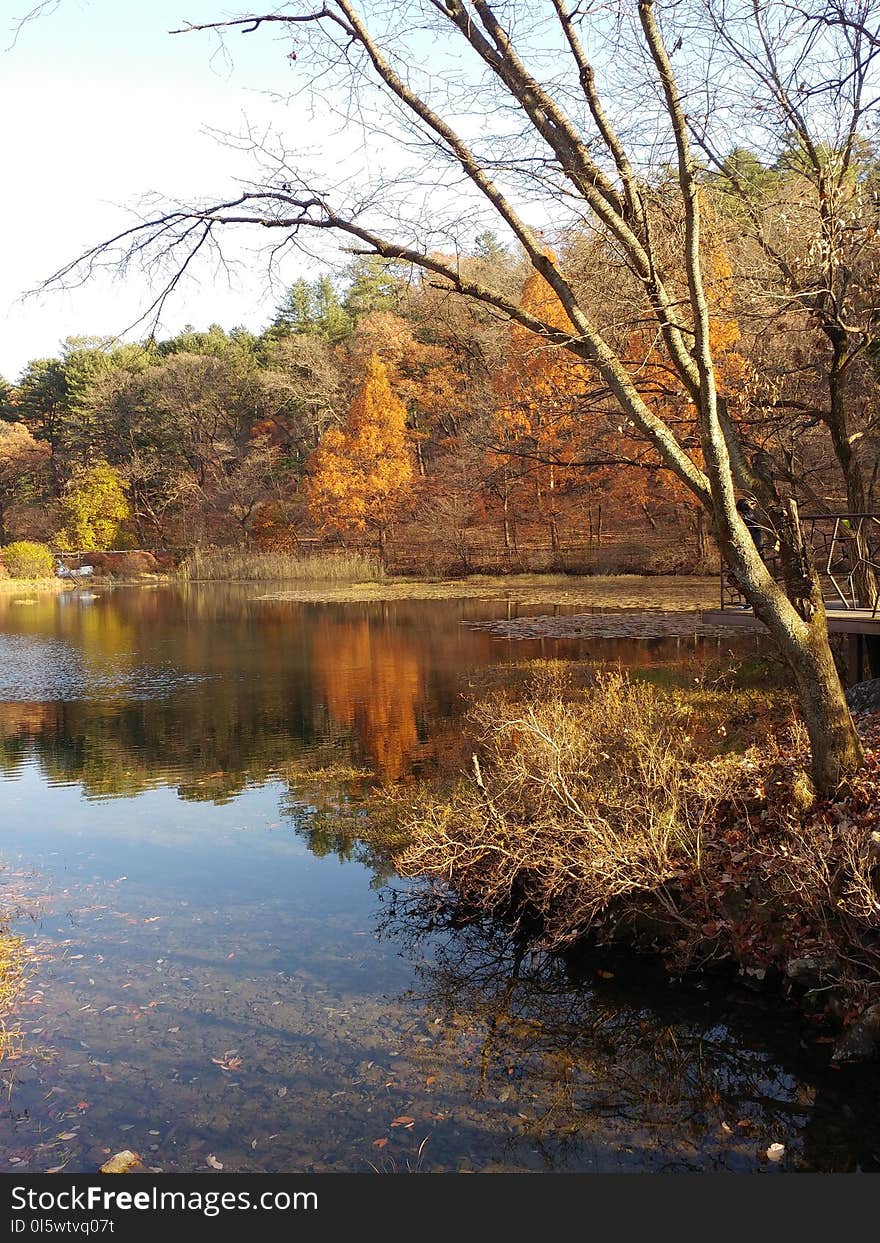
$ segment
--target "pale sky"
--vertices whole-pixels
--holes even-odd
[[[149,190],[171,195],[235,191],[234,174],[246,173],[248,165],[205,133],[206,127],[241,133],[245,114],[253,123],[271,120],[307,146],[327,147],[302,105],[272,106],[262,90],[288,91],[294,85],[285,42],[270,28],[251,36],[229,35],[233,65],[217,54],[217,41],[209,34],[170,35],[166,32],[187,22],[218,20],[232,10],[216,0],[62,0],[16,30],[17,19],[32,8],[34,0],[0,0],[0,114],[3,118],[2,162],[4,189],[0,203],[0,376],[14,381],[29,359],[55,355],[66,335],[116,335],[126,328],[150,302],[144,283],[132,274],[123,282],[102,278],[81,289],[18,302],[19,297],[88,246],[128,226],[133,220],[127,209]],[[213,323],[263,328],[280,299],[256,264],[229,289],[223,280],[208,279],[178,296],[164,318],[167,334],[190,322],[201,328]],[[294,256],[282,275],[288,284],[308,265]]]

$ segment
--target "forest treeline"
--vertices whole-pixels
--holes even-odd
[[[462,570],[500,567],[689,570],[711,566],[711,547],[703,510],[633,426],[628,426],[596,370],[565,350],[454,291],[448,283],[400,262],[358,255],[341,275],[296,280],[262,332],[212,327],[139,343],[84,337],[67,338],[57,357],[31,361],[16,382],[0,384],[0,541],[39,540],[59,549],[144,548],[178,550],[214,544],[293,553],[316,539],[375,546],[393,567]],[[732,151],[723,171],[703,178],[703,256],[719,385],[755,469],[770,475],[813,512],[846,511],[857,493],[868,510],[876,505],[877,471],[877,167],[872,147],[863,142],[838,193],[847,228],[835,238],[836,309],[817,297],[827,271],[815,174],[794,145],[768,165],[746,150]],[[647,399],[676,430],[696,464],[702,465],[693,407],[643,316],[634,275],[600,236],[571,230],[551,241],[572,285],[588,291]],[[463,276],[500,291],[545,324],[568,325],[557,297],[523,257],[486,232],[456,261]],[[665,229],[675,231],[676,197],[658,177],[652,204]],[[819,154],[832,170],[838,158],[831,149]]]

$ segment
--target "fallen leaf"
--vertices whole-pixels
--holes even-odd
[[[380,1138],[372,1141],[373,1145],[380,1149],[385,1147],[388,1142],[387,1138]]]
[[[402,1115],[392,1120],[391,1127],[396,1127],[400,1126],[408,1128],[412,1127],[415,1122],[415,1118],[410,1116]]]
[[[436,1075],[430,1075],[426,1077],[425,1082],[426,1087],[431,1087],[436,1081]]]
[[[220,1066],[222,1070],[231,1071],[239,1069],[242,1065],[242,1061],[240,1057],[234,1056],[225,1056],[221,1058],[212,1058],[212,1062]]]
[[[210,1154],[207,1158],[207,1164],[212,1168],[216,1170],[223,1170],[223,1163],[219,1162],[213,1154]]]

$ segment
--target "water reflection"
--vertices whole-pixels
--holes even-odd
[[[393,898],[387,868],[357,835],[374,784],[461,763],[463,692],[503,664],[551,654],[622,662],[674,678],[720,655],[720,644],[681,640],[510,643],[461,624],[498,614],[493,603],[439,602],[320,606],[258,601],[252,589],[112,591],[85,603],[48,596],[20,606],[0,596],[0,757],[3,860],[39,901],[37,921],[20,925],[36,950],[37,969],[22,1017],[29,1049],[0,1108],[0,1164],[3,1168],[93,1170],[113,1151],[132,1147],[158,1170],[200,1171],[212,1156],[228,1170],[474,1170],[760,1169],[769,1142],[786,1143],[789,1168],[877,1168],[878,1083],[874,1072],[828,1072],[782,1017],[708,993],[694,998],[646,983],[644,970],[577,973],[481,928],[444,928],[442,915]]]
[[[769,1000],[740,989],[680,989],[644,963],[594,952],[574,964],[511,942],[505,931],[478,923],[441,932],[442,906],[409,892],[384,916],[383,933],[406,943],[418,963],[419,987],[411,996],[441,1020],[449,1060],[458,1066],[474,1115],[502,1110],[512,1131],[503,1146],[505,1163],[533,1165],[536,1156],[544,1170],[742,1171],[768,1167],[763,1155],[771,1142],[786,1144],[786,1168],[829,1172],[880,1171],[880,1068],[829,1069],[809,1046],[796,1019]],[[418,954],[419,944],[430,944],[430,960]]]
[[[607,639],[587,645],[574,641],[509,641],[468,629],[464,622],[495,616],[503,606],[483,601],[431,601],[354,605],[309,605],[257,599],[258,589],[227,587],[202,590],[111,590],[82,604],[77,593],[36,597],[24,604],[0,595],[0,771],[12,776],[29,755],[35,755],[50,782],[78,782],[90,798],[129,796],[162,784],[175,786],[183,799],[220,802],[281,772],[290,762],[319,769],[335,763],[367,767],[384,782],[457,763],[463,746],[453,723],[461,714],[470,671],[536,656],[580,657],[637,668],[696,668],[722,651],[718,641]]]

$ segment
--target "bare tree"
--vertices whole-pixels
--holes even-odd
[[[880,88],[880,5],[871,0],[700,0],[701,28],[692,31],[692,40],[720,59],[729,71],[706,79],[707,108],[689,118],[694,139],[719,175],[716,183],[729,198],[744,237],[753,244],[749,259],[740,247],[743,283],[751,286],[752,308],[768,322],[799,312],[798,330],[811,337],[812,393],[789,395],[791,383],[782,385],[780,405],[815,417],[826,429],[845,484],[848,510],[862,514],[869,506],[862,450],[871,431],[878,392],[875,360],[880,341],[880,186],[871,134]],[[865,603],[872,604],[878,587],[868,570],[861,585]]]
[[[821,791],[831,792],[861,763],[862,753],[830,651],[821,587],[803,539],[794,503],[777,493],[772,479],[751,470],[718,384],[713,349],[713,308],[701,242],[704,204],[691,109],[701,101],[682,91],[672,61],[693,27],[694,7],[640,0],[635,8],[621,4],[507,3],[497,9],[485,0],[415,0],[359,12],[350,0],[323,0],[320,7],[296,6],[213,23],[211,30],[256,32],[268,24],[289,34],[292,57],[316,93],[347,84],[342,107],[350,124],[369,116],[371,84],[382,102],[375,124],[403,143],[400,151],[426,157],[422,168],[367,187],[342,180],[334,191],[297,169],[290,154],[260,146],[261,175],[232,196],[166,210],[98,245],[56,275],[60,281],[82,277],[99,264],[139,261],[171,265],[152,310],[158,311],[184,275],[229,230],[253,225],[278,237],[275,254],[320,232],[340,235],[355,252],[413,265],[441,284],[524,326],[544,341],[572,352],[599,375],[625,417],[709,514],[725,559],[794,673],[812,746],[814,780]],[[630,319],[651,328],[651,351],[660,351],[694,414],[700,454],[691,453],[639,385],[640,361],[621,350],[619,330],[596,299],[573,282],[545,236],[549,228],[594,233],[629,274],[637,296]],[[478,202],[514,239],[564,307],[569,327],[560,328],[518,305],[509,293],[471,275],[456,259],[458,231],[447,209],[454,196],[456,215],[472,230]],[[737,489],[756,497],[778,530],[786,584],[774,583],[735,507]],[[704,17],[706,55],[715,72],[724,41]],[[438,185],[447,210],[406,214]]]

